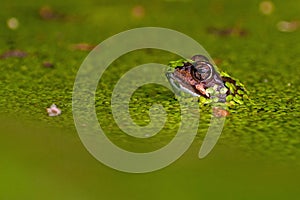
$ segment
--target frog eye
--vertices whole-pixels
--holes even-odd
[[[196,73],[195,72],[195,76],[198,76],[196,75],[198,73],[201,77],[200,80],[207,80],[211,78],[213,74],[213,67],[209,62],[203,61],[199,61],[201,62],[196,62],[194,65],[195,70],[196,68],[197,73]]]

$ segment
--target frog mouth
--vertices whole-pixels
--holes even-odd
[[[193,96],[197,97],[201,96],[200,92],[193,86],[190,83],[178,76],[173,72],[168,72],[167,71],[166,76],[176,95],[182,96],[182,92],[184,92]]]

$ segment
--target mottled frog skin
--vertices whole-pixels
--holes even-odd
[[[225,103],[230,106],[237,104],[243,104],[245,99],[248,99],[248,92],[240,81],[231,77],[226,73],[217,71],[216,67],[209,61],[209,59],[202,55],[195,55],[189,60],[183,59],[169,62],[169,66],[173,68],[173,70],[166,73],[166,75],[175,92],[178,94],[181,92],[187,93],[193,96],[196,96],[200,98],[200,102],[204,104],[215,103]]]

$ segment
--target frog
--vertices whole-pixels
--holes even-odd
[[[172,69],[166,72],[166,76],[176,95],[178,96],[182,96],[182,92],[198,98],[201,104],[212,104],[216,105],[212,108],[218,113],[222,113],[219,115],[228,115],[230,112],[226,112],[229,108],[240,104],[244,104],[245,100],[249,100],[249,93],[245,86],[238,79],[231,77],[228,73],[221,71],[204,55],[199,54],[191,57],[191,59],[182,59],[174,61],[170,61],[168,66]],[[223,107],[219,110],[218,107]],[[221,106],[215,106],[217,105],[223,105]]]

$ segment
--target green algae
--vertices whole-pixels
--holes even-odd
[[[300,43],[299,30],[287,33],[278,31],[276,25],[280,20],[299,20],[300,5],[298,1],[273,1],[275,8],[273,15],[265,16],[260,13],[258,7],[260,1],[150,1],[141,3],[136,1],[61,1],[55,0],[50,3],[53,9],[70,17],[66,20],[45,21],[39,17],[38,10],[45,4],[38,0],[24,2],[19,0],[9,1],[5,0],[1,2],[2,9],[0,17],[1,27],[0,54],[4,53],[12,49],[19,49],[27,53],[26,57],[0,59],[0,80],[1,152],[1,178],[0,199],[98,199],[102,197],[106,199],[117,199],[131,196],[167,199],[199,199],[199,196],[208,199],[282,199],[288,197],[299,196],[298,184],[299,171],[289,165],[293,163],[299,163],[300,147],[300,81],[299,77],[300,71]],[[198,160],[197,153],[209,126],[212,111],[210,106],[201,105],[199,131],[191,150],[181,159],[168,168],[150,175],[130,176],[110,169],[98,163],[84,149],[77,135],[72,116],[72,98],[73,86],[77,71],[88,52],[72,50],[71,45],[84,42],[96,45],[107,38],[122,31],[143,26],[158,26],[174,29],[190,36],[203,45],[217,63],[220,71],[225,71],[238,78],[248,90],[252,104],[238,104],[231,109],[216,147],[206,159]],[[121,76],[137,65],[151,62],[164,63],[177,59],[176,55],[162,51],[149,49],[132,52],[117,59],[104,74],[98,85],[95,97],[95,105],[99,122],[110,139],[124,149],[140,152],[152,151],[160,148],[172,140],[180,124],[180,106],[173,93],[164,87],[153,84],[141,87],[132,96],[130,104],[130,113],[135,123],[144,127],[149,123],[149,109],[155,103],[162,104],[167,112],[167,123],[160,133],[146,141],[128,136],[121,131],[114,122],[110,106],[113,87]],[[218,30],[230,27],[246,30],[247,35],[212,34],[206,30],[216,26]],[[130,14],[133,7],[138,4],[144,6],[146,16],[142,19],[136,19]],[[62,115],[55,117],[48,117],[45,109],[54,103],[62,110]],[[14,30],[7,29],[6,20],[15,16],[20,23],[19,29]],[[53,63],[53,67],[48,68],[43,66],[44,61]],[[287,167],[278,166],[277,160],[283,161]],[[228,95],[228,101],[241,101]],[[32,123],[34,127],[26,128],[25,122]],[[247,163],[248,158],[262,158],[251,162]],[[265,160],[272,160],[271,164],[261,165]],[[36,129],[41,125],[44,129]]]
[[[63,21],[45,21],[37,16],[41,3],[33,1],[27,5],[28,9],[3,3],[5,8],[1,18],[3,22],[13,16],[19,19],[20,27],[16,30],[10,30],[2,23],[3,28],[0,51],[4,53],[12,47],[9,41],[13,41],[13,47],[25,51],[29,55],[24,58],[9,58],[0,60],[1,114],[19,116],[21,120],[30,120],[43,122],[55,127],[63,127],[74,131],[74,125],[72,117],[72,93],[73,85],[77,71],[88,52],[70,50],[70,45],[82,42],[97,44],[106,38],[123,30],[140,26],[161,26],[169,28],[174,28],[189,35],[202,44],[215,60],[221,60],[218,66],[222,71],[228,71],[233,76],[238,78],[250,92],[248,96],[253,102],[252,106],[244,105],[240,98],[228,96],[228,101],[239,104],[231,110],[231,115],[227,118],[220,143],[235,142],[244,149],[253,149],[262,153],[277,152],[287,148],[290,155],[299,151],[298,139],[299,95],[299,88],[300,82],[298,77],[300,61],[298,55],[300,48],[299,43],[298,30],[291,33],[281,33],[276,28],[276,21],[290,16],[289,6],[292,2],[282,5],[281,12],[276,12],[270,16],[263,16],[258,14],[257,4],[248,3],[244,5],[231,3],[219,4],[226,7],[223,14],[213,12],[209,9],[205,9],[201,12],[188,12],[193,20],[189,20],[189,26],[186,26],[184,14],[188,10],[182,10],[182,14],[176,18],[176,23],[170,19],[168,13],[173,14],[184,3],[155,2],[162,7],[166,6],[173,8],[160,13],[159,21],[155,21],[159,15],[147,14],[143,20],[133,19],[130,15],[130,6],[121,1],[118,5],[110,5],[100,13],[94,12],[103,5],[92,1],[88,3],[74,3],[74,8],[78,13],[68,10],[67,3],[53,2],[53,9],[71,16],[77,15],[77,20]],[[175,55],[166,52],[155,50],[142,50],[120,58],[110,66],[96,93],[96,108],[99,119],[113,135],[120,131],[113,122],[110,110],[110,97],[113,86],[121,75],[136,65],[151,62],[168,63],[168,61],[176,59]],[[154,102],[163,104],[169,113],[169,119],[173,124],[166,125],[166,129],[163,135],[169,135],[178,126],[179,114],[178,105],[170,92],[163,88],[152,85],[139,91],[142,96],[133,97],[130,104],[132,117],[139,125],[146,125],[149,121],[147,113],[149,108]],[[206,31],[206,27],[215,26],[234,26],[236,20],[229,16],[236,16],[242,19],[241,25],[247,30],[248,34],[244,36],[215,36]],[[44,110],[53,103],[62,109],[62,115],[55,118],[49,118]],[[207,116],[198,133],[202,136],[208,126],[211,112],[209,107],[202,107],[202,116]],[[127,27],[119,25],[120,19],[109,14],[112,7],[124,14],[122,21],[126,21]],[[203,6],[209,8],[214,3],[202,2],[191,2],[186,4],[192,7]],[[112,24],[101,24],[105,29],[98,30],[98,22],[110,16]],[[206,20],[197,20],[199,15],[211,15],[216,21]],[[273,148],[262,148],[260,142],[255,143],[255,137],[265,137],[263,146],[268,146]],[[243,16],[234,10],[238,6],[242,8],[247,7]],[[53,63],[53,68],[47,68],[42,65],[46,61]],[[86,15],[87,11],[81,7],[90,9],[90,15]],[[19,14],[12,13],[12,8],[17,9]],[[239,95],[249,98],[241,90]],[[145,6],[151,8],[148,2]],[[280,140],[284,136],[284,143]],[[230,11],[230,15],[225,15]]]

